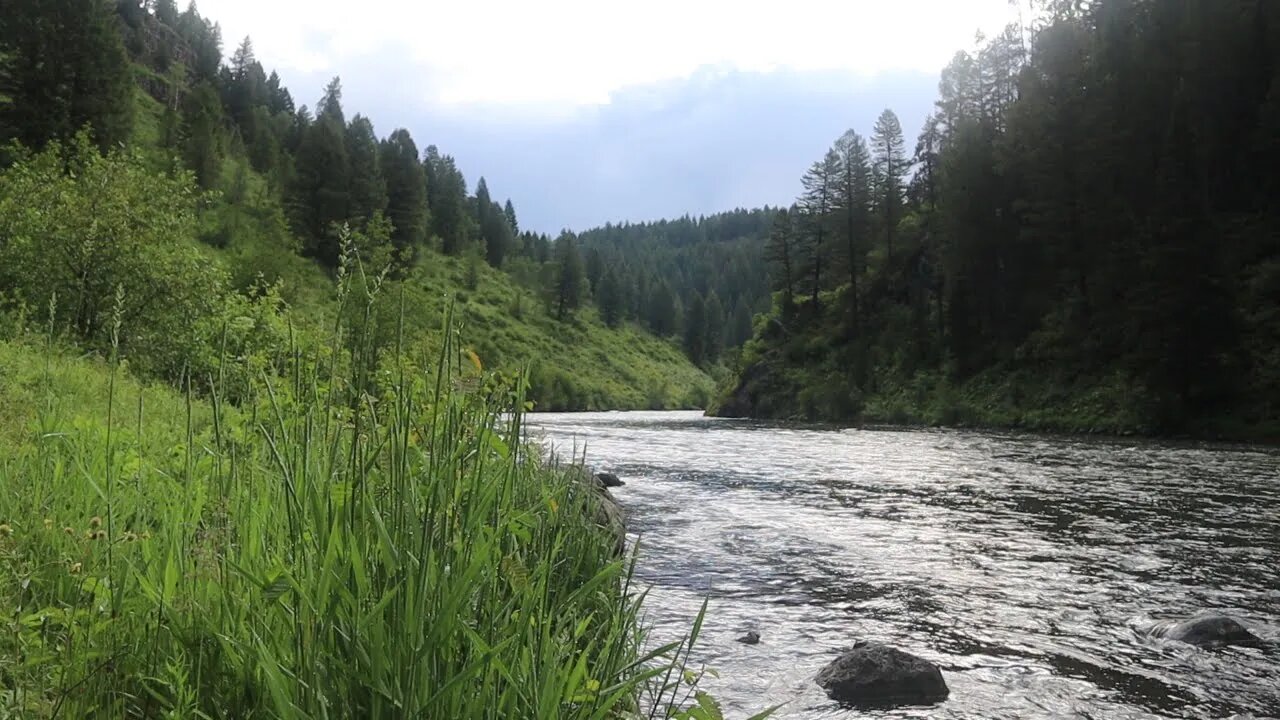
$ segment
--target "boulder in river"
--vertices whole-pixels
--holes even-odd
[[[752,630],[749,631],[743,636],[737,639],[737,641],[744,644],[753,645],[758,644],[761,638],[758,632]]]
[[[855,647],[826,666],[815,678],[815,682],[824,689],[833,700],[858,706],[881,707],[934,704],[947,698],[949,690],[938,667],[929,661],[893,647],[877,643],[859,643]]]
[[[612,538],[614,551],[620,556],[626,552],[626,534],[625,515],[619,502],[599,480],[596,476],[580,465],[573,465],[568,468],[567,472],[578,488],[586,492],[586,509],[592,522]]]
[[[625,482],[620,479],[616,474],[607,472],[595,473],[595,479],[602,487],[609,488],[624,486]]]
[[[1234,618],[1222,615],[1206,615],[1182,621],[1167,621],[1156,625],[1152,630],[1152,636],[1178,641],[1205,648],[1215,648],[1227,646],[1260,647],[1265,643]]]

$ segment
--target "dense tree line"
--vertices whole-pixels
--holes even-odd
[[[647,223],[610,224],[584,232],[578,238],[584,249],[588,287],[606,321],[614,324],[630,319],[661,336],[678,336],[690,358],[700,365],[717,362],[725,350],[736,348],[751,337],[753,316],[769,308],[769,284],[760,261],[775,211],[767,209],[739,210],[696,218],[691,217]]]
[[[494,201],[483,178],[472,195],[453,159],[429,145],[422,153],[407,128],[380,139],[370,118],[358,114],[348,119],[343,105],[341,81],[334,77],[313,110],[297,104],[276,73],[267,74],[246,37],[225,64],[220,26],[200,16],[193,2],[180,14],[172,0],[19,0],[6,6],[5,21],[0,27],[0,143],[12,140],[37,150],[52,140],[67,142],[87,126],[100,146],[107,149],[133,139],[136,96],[141,90],[165,109],[159,140],[163,152],[194,173],[200,189],[227,191],[238,179],[224,176],[230,159],[243,158],[269,185],[271,196],[280,206],[304,253],[331,269],[338,264],[340,226],[359,228],[386,221],[390,226],[388,255],[400,271],[408,270],[423,247],[433,246],[449,254],[462,255],[476,247],[495,268],[520,250],[514,204]],[[228,242],[225,231],[206,237],[219,245]]]
[[[1113,387],[1116,405],[1141,428],[1170,430],[1218,417],[1256,425],[1280,418],[1280,262],[1277,154],[1280,146],[1280,6],[1265,0],[1215,1],[1097,0],[1041,2],[1033,26],[1012,28],[955,57],[942,75],[939,99],[910,156],[897,118],[887,110],[871,130],[870,142],[851,130],[804,174],[804,193],[775,219],[766,252],[776,293],[774,317],[757,340],[735,390],[729,411],[851,416],[864,410],[866,401],[928,376],[952,387],[989,375],[1036,378],[1039,388]],[[806,389],[790,386],[772,364],[810,369]],[[815,355],[791,351],[816,338],[827,349]],[[778,401],[811,390],[806,407]],[[1035,396],[1009,400],[1033,405]]]

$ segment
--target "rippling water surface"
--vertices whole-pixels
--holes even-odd
[[[721,674],[707,684],[733,718],[784,702],[779,718],[831,718],[859,716],[830,702],[811,679],[821,667],[860,637],[887,642],[939,663],[953,693],[943,705],[868,714],[902,717],[973,718],[1033,717],[1158,718],[1280,717],[1280,652],[1249,649],[1202,650],[1149,638],[1141,631],[1156,620],[1208,611],[1230,612],[1270,642],[1280,642],[1280,453],[1274,449],[1048,437],[959,431],[878,431],[793,427],[704,418],[696,413],[602,413],[533,415],[533,429],[566,455],[576,447],[597,469],[614,471],[628,483],[614,492],[628,512],[629,533],[643,541],[638,573],[652,588],[646,607],[656,637],[666,639],[686,631],[705,596],[711,605],[699,659]],[[763,641],[752,647],[734,641],[748,629],[758,629]]]

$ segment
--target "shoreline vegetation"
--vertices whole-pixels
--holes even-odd
[[[313,717],[604,718],[623,715],[695,718],[715,701],[697,689],[698,672],[686,666],[701,620],[684,641],[647,650],[639,614],[644,593],[632,583],[634,556],[617,555],[615,529],[598,526],[597,490],[578,465],[560,465],[523,437],[528,375],[485,371],[475,353],[461,345],[449,313],[435,357],[399,351],[375,358],[355,326],[335,325],[329,344],[281,347],[279,367],[253,374],[229,403],[227,382],[252,361],[223,354],[208,377],[187,376],[179,389],[134,380],[115,342],[106,357],[80,357],[53,335],[25,334],[0,342],[0,574],[0,610],[9,621],[0,637],[0,708],[19,717]],[[351,293],[350,277],[340,285],[341,305],[370,307],[371,296]]]

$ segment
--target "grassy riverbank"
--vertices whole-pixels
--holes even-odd
[[[280,374],[260,374],[237,408],[222,401],[218,377],[232,376],[237,360],[224,357],[203,393],[136,382],[123,363],[77,357],[42,338],[27,336],[0,342],[0,609],[7,621],[0,639],[0,715],[9,717],[532,718],[614,718],[638,708],[678,704],[681,650],[670,646],[641,658],[642,634],[626,563],[612,552],[612,539],[591,521],[595,499],[573,470],[550,468],[520,439],[526,380],[482,371],[476,357],[448,339],[435,358],[392,357],[371,368],[333,344],[326,352],[287,348]]]

